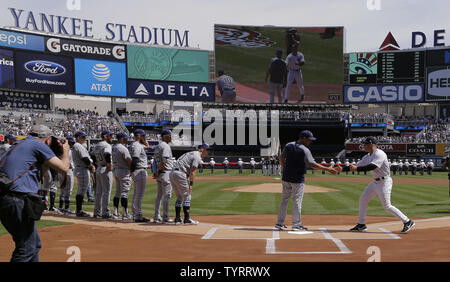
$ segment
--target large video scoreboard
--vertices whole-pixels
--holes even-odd
[[[349,59],[349,68],[350,84],[376,84],[399,83],[425,83],[425,51],[414,51],[412,52],[390,52],[368,53],[351,53]]]
[[[405,102],[444,101],[450,101],[450,83],[442,83],[450,77],[450,49],[442,48],[431,48],[433,49],[387,51],[377,52],[366,52],[352,53],[348,54],[348,76],[346,80],[348,82],[344,87],[344,103],[382,103]]]

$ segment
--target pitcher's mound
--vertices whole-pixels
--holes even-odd
[[[282,193],[282,184],[280,183],[264,183],[262,184],[254,185],[237,187],[224,189],[224,191],[245,192],[268,193]],[[339,192],[339,190],[327,188],[316,186],[311,185],[307,185],[306,184],[304,193],[312,193],[335,192]]]

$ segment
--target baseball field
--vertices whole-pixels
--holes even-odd
[[[450,204],[447,173],[434,172],[432,176],[411,175],[393,176],[392,204],[416,222],[416,226],[407,234],[400,234],[403,224],[385,211],[376,197],[368,206],[367,232],[357,233],[347,231],[357,223],[359,197],[371,179],[369,175],[342,174],[335,176],[308,171],[302,211],[303,225],[309,228],[307,232],[278,231],[273,228],[281,197],[281,181],[279,176],[262,176],[260,169],[253,175],[247,169],[240,176],[237,170],[230,170],[226,176],[220,168],[212,175],[209,169],[205,169],[198,177],[193,189],[191,213],[193,218],[200,221],[199,225],[184,225],[124,222],[119,220],[84,219],[47,212],[37,224],[43,245],[40,255],[41,261],[67,261],[71,256],[66,252],[72,245],[80,249],[80,261],[116,261],[205,262],[218,261],[274,262],[330,261],[361,262],[373,258],[367,250],[377,248],[379,261],[450,261]],[[145,217],[153,218],[156,181],[149,177],[143,205]],[[11,237],[0,224],[0,261],[8,261],[14,245]],[[291,228],[291,206],[290,202],[286,224]],[[92,213],[93,203],[85,202],[84,209]],[[171,201],[171,212],[173,217],[174,198],[173,194]],[[132,199],[133,188],[129,194]]]

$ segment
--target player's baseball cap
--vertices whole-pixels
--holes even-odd
[[[11,134],[7,134],[5,137],[5,140],[7,140],[11,139],[15,141],[17,140],[15,136]]]
[[[107,135],[111,135],[114,133],[109,130],[104,130],[101,132],[101,136]]]
[[[120,132],[116,134],[116,137],[118,140],[124,138],[128,139],[129,137],[126,133],[122,132]]]
[[[134,131],[134,135],[145,135],[145,131],[141,129],[137,129]]]
[[[283,52],[281,48],[278,48],[276,51],[276,55],[282,55]]]
[[[219,69],[218,72],[219,77],[220,76],[224,74],[225,73],[223,69]]]
[[[161,132],[161,136],[168,135],[172,135],[172,132],[170,130],[166,129]]]
[[[197,149],[201,149],[201,148],[205,149],[209,149],[209,145],[205,143],[200,144],[202,145],[198,145]]]
[[[302,132],[301,130],[299,137],[302,138],[306,138],[312,141],[315,141],[316,139],[313,135],[311,131],[307,130],[303,130]]]
[[[82,131],[78,131],[76,132],[75,132],[74,136],[75,138],[79,137],[83,137],[82,138],[87,136],[88,135],[84,132]]]
[[[377,140],[374,137],[370,136],[368,137],[363,140],[363,144],[377,144]]]
[[[53,134],[49,127],[48,127],[44,125],[33,125],[30,130],[29,134],[35,137],[43,138],[48,137],[53,135]]]
[[[69,143],[75,143],[76,142],[73,136],[67,136],[67,138],[66,138]]]

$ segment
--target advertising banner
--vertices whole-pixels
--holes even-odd
[[[436,145],[434,144],[407,144],[407,156],[411,156],[428,155],[434,155],[436,152]]]
[[[423,102],[424,98],[424,84],[399,84],[395,85],[344,85],[344,103],[386,103],[401,102],[405,103],[410,102]]]
[[[47,52],[56,54],[60,54],[77,57],[85,57],[99,59],[113,60],[117,60],[124,61],[126,57],[125,45],[118,45],[96,42],[85,41],[79,40],[70,40],[61,38],[47,37],[45,46]]]
[[[443,143],[445,144],[436,144],[436,155],[442,156],[450,154],[450,144],[446,143],[448,144]]]
[[[74,62],[75,66],[75,93],[77,94],[98,95],[103,96],[126,97],[127,92],[126,81],[126,64],[121,62],[117,62],[87,59],[75,58]]]
[[[43,91],[63,93],[73,93],[73,63],[71,58],[34,53],[16,51],[15,61],[16,71],[16,88],[37,91]]]
[[[215,99],[215,83],[196,83],[178,82],[158,81],[136,80],[128,80],[128,97],[133,98],[153,99],[164,100],[198,101],[208,102],[207,101],[213,102]]]
[[[135,79],[160,80],[167,81],[202,82],[209,82],[209,51],[162,48],[137,46],[128,46],[127,49],[128,78]]]
[[[0,88],[15,88],[14,69],[14,64],[13,51],[8,50],[4,49],[0,49]]]
[[[450,101],[450,66],[448,67],[431,67],[427,68],[427,88],[426,101]]]
[[[407,148],[406,144],[379,144],[381,143],[377,144],[377,147],[386,152],[406,152],[406,148]],[[346,144],[346,146],[345,147],[347,152],[358,151],[364,151],[364,145],[362,144]]]
[[[44,51],[44,37],[36,35],[26,34],[28,33],[23,33],[8,31],[0,29],[0,46],[4,46],[4,47],[24,49],[38,51]]]
[[[12,108],[40,109],[45,110],[50,109],[50,95],[46,94],[21,93],[18,92],[0,91],[0,105],[3,107],[8,106]]]

